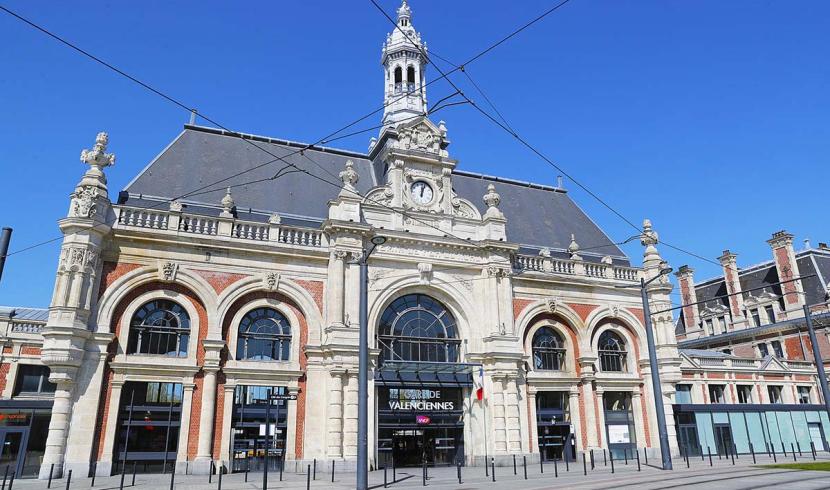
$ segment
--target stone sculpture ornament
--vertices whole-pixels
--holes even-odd
[[[280,274],[276,272],[269,272],[264,275],[263,280],[263,284],[265,288],[269,291],[276,291],[278,288],[280,280]]]
[[[115,155],[110,153],[106,153],[108,142],[108,134],[105,132],[99,132],[96,138],[96,142],[92,150],[82,150],[80,158],[82,162],[88,164],[92,169],[100,171],[104,168],[111,166],[115,164]]]
[[[487,189],[487,193],[483,197],[485,204],[487,204],[488,208],[498,208],[501,199],[499,194],[495,190],[495,186],[492,184],[488,184]]]
[[[96,203],[98,196],[98,189],[92,186],[85,186],[76,191],[73,195],[72,204],[72,217],[91,218],[96,214]]]
[[[222,198],[221,203],[223,209],[222,216],[232,216],[235,206],[235,202],[232,196],[230,187],[227,187],[225,196]]]
[[[354,170],[354,164],[351,160],[347,160],[345,164],[345,169],[338,174],[343,184],[344,189],[356,193],[357,189],[355,188],[354,184],[358,182],[359,178],[359,174]]]

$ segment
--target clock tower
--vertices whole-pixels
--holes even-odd
[[[425,84],[425,67],[428,61],[425,55],[427,51],[426,43],[421,41],[421,36],[413,27],[411,21],[411,10],[408,3],[404,0],[397,12],[397,24],[393,31],[389,33],[383,45],[381,62],[384,68],[384,106],[383,127],[394,127],[401,123],[426,113],[427,106]]]

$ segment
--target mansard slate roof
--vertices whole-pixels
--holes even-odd
[[[280,178],[234,187],[232,193],[240,218],[264,222],[270,213],[278,213],[285,222],[318,227],[328,216],[328,202],[339,194],[339,172],[343,170],[346,160],[351,160],[360,177],[356,185],[361,194],[386,181],[376,174],[367,154],[337,149],[314,147],[298,153],[306,144],[229,132],[198,126],[186,125],[184,131],[147,166],[119,195],[119,204],[147,206],[161,199],[177,198],[200,187],[276,159],[243,139],[244,138],[316,177],[288,168]],[[624,254],[592,220],[573,202],[563,189],[455,170],[453,177],[453,187],[457,194],[475,204],[483,214],[484,206],[482,199],[488,184],[493,183],[501,197],[500,208],[507,217],[507,239],[526,248],[567,249],[572,233],[583,249],[592,248],[584,257],[609,255],[627,263]],[[271,177],[287,163],[276,161],[260,168],[230,179],[182,200],[192,211],[217,216],[221,210],[220,203],[226,187]]]
[[[796,259],[801,276],[815,276],[805,278],[802,282],[807,304],[816,304],[824,301],[827,287],[830,282],[830,250],[812,248],[796,252]],[[778,296],[782,295],[781,285],[775,284],[780,281],[774,261],[769,261],[744,269],[739,269],[739,279],[742,291],[766,287],[766,291],[770,292]],[[695,287],[698,303],[698,311],[702,312],[705,308],[719,304],[729,308],[726,285],[723,276],[700,282]],[[685,329],[685,315],[681,313],[675,329],[676,333],[683,333]],[[755,296],[762,294],[764,289],[750,291]]]

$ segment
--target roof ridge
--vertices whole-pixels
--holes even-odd
[[[543,190],[565,193],[567,193],[566,189],[549,185],[514,179],[496,176],[475,172],[455,169],[452,173],[457,175],[478,178],[491,181],[516,185]]]
[[[297,148],[306,148],[322,152],[338,154],[369,160],[368,154],[356,151],[316,145],[278,138],[271,137],[249,133],[245,133],[204,126],[189,124],[185,124],[184,129],[225,136],[264,142]]]

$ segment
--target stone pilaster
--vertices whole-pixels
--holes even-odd
[[[55,465],[55,474],[62,474],[66,441],[71,407],[71,401],[74,384],[68,380],[61,380],[56,383],[57,387],[55,391],[45,450],[39,473],[39,479],[50,479],[51,465]]]
[[[210,463],[212,459],[212,447],[214,420],[216,400],[217,376],[218,369],[205,367],[204,372],[201,408],[199,426],[199,435],[196,458],[194,461],[193,470],[193,474],[207,474],[210,470]]]
[[[357,438],[358,416],[358,380],[356,375],[348,375],[348,384],[345,390],[344,423],[343,457],[347,458],[356,458],[357,454]]]
[[[583,450],[585,449],[582,438],[582,434],[584,421],[582,419],[579,408],[579,397],[580,395],[578,386],[571,386],[569,393],[569,410],[572,429],[576,443],[577,450]]]
[[[522,431],[521,416],[518,397],[518,380],[515,376],[507,378],[505,407],[506,415],[506,422],[508,434],[508,452],[513,453],[518,453],[522,452]]]
[[[331,373],[328,406],[327,420],[328,430],[328,454],[329,458],[341,458],[343,454],[343,376],[342,372],[335,371]]]

